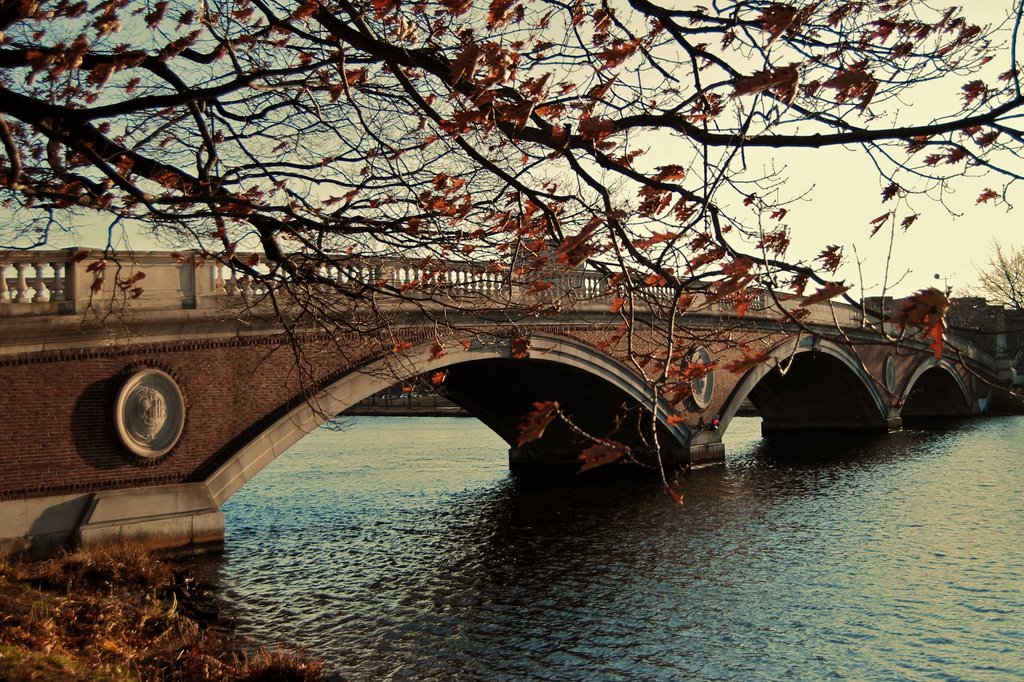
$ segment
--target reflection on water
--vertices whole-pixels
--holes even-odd
[[[505,446],[476,420],[449,418],[359,418],[344,432],[317,431],[259,475],[226,505],[227,553],[210,564],[244,632],[261,641],[299,642],[345,679],[542,679],[546,680],[803,679],[1020,679],[1024,668],[1024,508],[1023,417],[969,422],[949,431],[911,432],[854,440],[769,443],[759,440],[757,419],[736,419],[729,429],[727,466],[697,470],[684,480],[685,505],[676,507],[654,482],[611,476],[543,481],[516,478],[507,471]]]

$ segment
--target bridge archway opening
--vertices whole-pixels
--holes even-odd
[[[475,416],[513,447],[518,441],[518,425],[538,400],[556,400],[578,428],[594,436],[614,438],[635,449],[641,458],[648,454],[651,413],[640,407],[647,394],[646,386],[627,368],[603,353],[565,338],[533,336],[529,358],[512,359],[509,345],[498,342],[470,343],[470,348],[436,358],[428,343],[409,351],[396,364],[389,359],[351,371],[270,424],[236,451],[205,480],[213,498],[220,506],[250,479],[299,440],[332,417],[344,414],[349,407],[395,383],[440,371],[446,372],[446,391],[450,399]],[[563,423],[553,422],[539,439],[522,448],[510,447],[508,464],[515,469],[564,464],[579,467],[578,455],[589,442]],[[683,424],[667,424],[668,405],[658,403],[656,425],[663,463],[683,465],[689,458],[690,433]]]
[[[971,405],[966,388],[956,373],[944,364],[929,363],[919,369],[911,379],[901,412],[904,421],[912,424],[936,419],[968,417],[972,414]]]
[[[798,348],[788,354],[779,354],[784,371],[777,366],[755,369],[739,383],[725,415],[730,419],[744,406],[751,407],[762,418],[761,431],[764,436],[821,431],[867,431],[886,432],[889,427],[881,401],[865,373],[836,349],[813,347]]]
[[[498,358],[456,364],[449,367],[443,387],[444,395],[487,425],[510,445],[510,466],[521,469],[539,460],[546,464],[561,463],[578,466],[578,454],[592,443],[584,434],[623,443],[642,455],[651,450],[651,412],[621,387],[579,367],[540,359],[524,360]],[[538,401],[556,401],[572,425],[557,419],[546,428],[542,437],[520,448],[516,447],[521,422]],[[678,451],[682,445],[663,423],[657,422],[657,440],[664,451]]]

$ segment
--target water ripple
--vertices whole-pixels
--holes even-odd
[[[505,446],[477,422],[466,419],[360,418],[344,431],[318,431],[270,466],[225,505],[228,551],[205,564],[236,613],[241,631],[259,640],[298,643],[325,660],[339,680],[563,680],[910,679],[991,680],[1024,679],[1024,462],[1024,418],[978,420],[947,432],[908,432],[826,446],[821,442],[777,444],[759,440],[756,420],[735,420],[730,428],[729,465],[695,472],[684,481],[685,504],[676,508],[653,482],[609,480],[530,481],[507,473]]]

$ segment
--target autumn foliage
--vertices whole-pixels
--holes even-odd
[[[421,302],[423,290],[449,286],[455,264],[542,301],[525,307],[499,296],[459,311],[510,320],[561,311],[556,277],[583,268],[605,274],[612,313],[622,317],[627,335],[637,306],[654,306],[653,326],[676,330],[697,299],[745,313],[758,293],[809,295],[807,303],[849,299],[850,285],[838,277],[845,257],[834,237],[811,251],[817,259],[791,256],[793,232],[812,218],[774,157],[791,150],[847,149],[871,156],[878,186],[850,203],[880,206],[865,215],[864,234],[916,227],[932,209],[922,197],[940,193],[971,169],[990,170],[994,178],[977,198],[981,210],[1001,201],[1001,185],[1020,177],[1022,152],[1020,60],[1007,34],[1022,9],[1006,1],[1007,26],[978,24],[969,12],[914,0],[697,3],[491,0],[340,0],[235,0],[228,3],[0,0],[0,186],[8,245],[44,244],[52,233],[91,220],[148,231],[164,242],[227,263],[238,275],[287,293],[316,324],[380,330],[381,300]],[[924,329],[937,353],[941,339],[941,305],[920,293],[899,321]],[[382,257],[417,269],[409,282],[368,274],[342,287],[334,274]],[[923,86],[939,83],[952,93],[935,106],[909,107]],[[675,363],[665,361],[646,378],[661,386]],[[530,344],[520,336],[512,354],[525,358]],[[669,332],[663,358],[680,357]],[[783,322],[799,325],[803,313],[793,312]]]
[[[218,7],[163,0],[151,3],[3,2],[0,17],[3,73],[0,112],[6,204],[31,236],[72,223],[71,213],[84,210],[150,224],[165,239],[231,258],[239,243],[264,250],[264,261],[295,278],[304,274],[294,255],[340,258],[371,254],[492,260],[526,280],[539,279],[552,256],[569,268],[590,259],[621,270],[629,267],[678,287],[713,286],[726,265],[747,257],[762,275],[817,278],[815,269],[785,261],[788,239],[781,238],[792,210],[775,176],[749,170],[733,151],[741,141],[744,150],[858,145],[876,154],[887,201],[915,190],[914,182],[946,181],[971,163],[1010,171],[1020,138],[1012,126],[1021,101],[1016,60],[960,10],[931,10],[924,2],[742,2],[719,11],[701,5],[682,10],[644,0],[626,4],[443,0],[436,2],[273,2],[242,0]],[[915,83],[963,73],[960,108],[894,126],[890,117]],[[268,275],[241,261],[234,264],[254,277]],[[988,188],[978,202],[999,198]]]
[[[927,288],[902,301],[895,318],[897,324],[902,330],[909,326],[920,328],[928,339],[936,360],[941,359],[946,329],[945,313],[950,304],[946,294],[934,288]]]

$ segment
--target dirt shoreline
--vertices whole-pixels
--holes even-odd
[[[162,680],[186,682],[196,680],[267,682],[281,680],[308,682],[324,680],[322,664],[297,652],[262,649],[233,635],[233,622],[221,618],[219,606],[209,589],[197,581],[189,571],[158,558],[139,547],[121,546],[76,551],[43,561],[0,561],[0,680],[118,682],[132,680]]]

